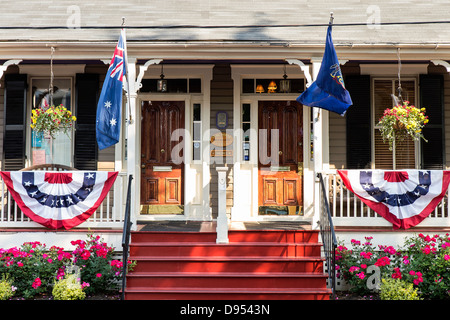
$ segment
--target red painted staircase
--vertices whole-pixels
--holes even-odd
[[[176,232],[142,231],[132,232],[130,246],[130,260],[138,262],[133,271],[128,273],[126,283],[125,300],[157,300],[161,299],[194,300],[328,300],[331,292],[326,286],[326,276],[323,271],[323,260],[321,256],[321,245],[318,241],[318,232],[310,230],[233,230],[228,232],[229,244],[216,244],[216,232]]]

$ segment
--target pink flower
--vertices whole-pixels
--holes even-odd
[[[369,259],[371,258],[372,254],[371,252],[361,252],[360,255],[362,258]]]
[[[39,277],[37,277],[34,281],[32,285],[33,288],[36,289],[41,286],[41,281]]]
[[[24,264],[20,261],[18,263],[17,261],[17,265],[20,267],[23,267]]]
[[[91,254],[88,250],[84,250],[82,254],[81,253],[81,258],[84,260],[88,260]]]
[[[394,273],[392,274],[392,278],[395,279],[401,279],[402,277],[400,270],[397,266],[395,269],[394,267]]]
[[[96,276],[98,278],[102,277],[102,274],[101,273],[97,273]]]
[[[365,276],[364,272],[361,272],[356,275],[362,280],[366,277]]]
[[[379,259],[375,262],[375,265],[379,267],[383,266],[390,265],[390,261],[389,257],[383,257]]]

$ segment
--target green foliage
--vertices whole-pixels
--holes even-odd
[[[108,289],[117,287],[117,283],[121,278],[121,271],[122,263],[116,260],[113,260],[114,248],[108,246],[99,236],[95,236],[90,234],[87,241],[73,241],[72,244],[77,246],[73,252],[75,265],[80,266],[81,279],[90,285],[86,288],[86,292],[92,294],[108,291]]]
[[[421,300],[421,299],[418,293],[418,288],[413,289],[413,284],[400,279],[395,279],[392,278],[388,279],[382,279],[381,287],[380,292],[380,299],[383,300]]]
[[[337,275],[340,276],[350,285],[351,291],[358,294],[364,295],[373,293],[379,289],[379,278],[383,275],[392,273],[394,265],[397,259],[397,251],[391,246],[387,247],[377,248],[371,243],[372,237],[366,237],[364,243],[357,240],[351,240],[352,249],[349,249],[342,244],[337,247],[336,254],[336,263]],[[376,266],[376,268],[369,268],[372,266]]]
[[[70,274],[65,276],[61,279],[56,281],[52,290],[52,294],[55,300],[84,300],[86,296],[85,292],[83,291],[83,287],[77,279],[75,274]]]
[[[87,241],[81,240],[71,241],[72,245],[77,247],[72,251],[53,246],[48,250],[45,244],[38,242],[26,242],[19,248],[15,247],[6,249],[0,247],[0,274],[4,277],[9,274],[9,279],[16,290],[14,296],[31,299],[40,294],[51,294],[56,280],[62,279],[72,267],[79,267],[81,284],[86,294],[103,293],[118,289],[118,285],[122,277],[122,261],[113,259],[114,249],[102,241],[100,237],[89,234]]]
[[[4,275],[3,274],[2,279],[0,282],[0,300],[7,300],[13,296],[16,288],[12,285],[12,280],[7,277],[9,276]]]
[[[367,281],[372,275],[368,271],[370,266],[374,266],[378,272],[379,279],[399,279],[411,285],[420,292],[421,297],[429,299],[442,299],[449,298],[450,286],[450,234],[432,236],[419,234],[405,239],[404,245],[396,249],[391,246],[385,246],[381,245],[377,248],[371,244],[371,237],[366,237],[365,243],[355,240],[351,240],[352,250],[341,244],[336,251],[336,265],[337,273],[351,286],[351,290],[360,294],[371,294],[374,290]]]

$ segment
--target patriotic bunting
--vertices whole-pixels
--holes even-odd
[[[371,170],[373,171],[361,170],[337,170],[347,188],[351,191],[367,205],[377,213],[393,224],[393,229],[406,229],[415,226],[424,220],[436,207],[444,196],[448,188],[450,180],[450,171],[434,170],[417,170],[395,171]]]
[[[51,229],[70,229],[80,224],[89,218],[96,210],[102,202],[112,186],[119,172],[93,171],[95,172],[71,171],[60,172],[32,171],[16,171],[14,172],[0,172],[1,177],[5,182],[9,191],[19,207],[24,214],[34,221]]]

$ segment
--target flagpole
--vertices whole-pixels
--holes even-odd
[[[128,114],[127,120],[128,124],[129,124],[133,123],[132,118],[131,112],[130,107],[131,109],[130,102],[130,88],[129,84],[130,78],[129,80],[128,65],[127,45],[126,36],[126,31],[124,27],[125,25],[125,19],[126,18],[122,17],[122,30],[124,42],[124,55],[126,83],[127,83],[127,94]]]

